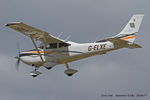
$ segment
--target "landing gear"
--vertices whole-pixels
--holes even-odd
[[[64,71],[65,74],[69,76],[71,76],[78,72],[78,70],[72,69],[70,69],[67,63],[65,63],[67,70]],[[36,68],[31,72],[30,71],[30,76],[35,77],[36,77],[41,74],[43,74],[41,72],[37,71],[39,67],[32,65],[33,66]],[[53,67],[46,67],[44,68],[50,69]]]
[[[35,77],[36,77],[41,74],[43,74],[41,72],[37,71],[37,68],[35,68],[35,70],[31,72],[30,71],[30,76]]]
[[[49,70],[53,68],[51,67],[44,67]]]
[[[79,71],[72,69],[68,69],[63,72],[66,74],[66,75],[71,76],[77,72]]]
[[[75,74],[75,73],[79,71],[72,69],[70,69],[67,63],[65,63],[65,64],[67,68],[68,69],[64,71],[65,74],[69,76],[71,76]]]

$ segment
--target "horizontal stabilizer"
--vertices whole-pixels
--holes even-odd
[[[116,37],[117,38],[111,38],[105,39],[113,43],[115,48],[119,48],[128,46],[128,41],[126,41]]]
[[[140,45],[136,44],[129,44],[127,48],[133,49],[136,48],[142,48]]]
[[[113,43],[115,44],[113,45],[117,48],[119,48],[123,47],[132,49],[137,48],[142,48],[140,45],[136,44],[132,43],[134,44],[130,44],[130,42],[123,40],[119,38],[107,38],[109,39],[105,39]]]

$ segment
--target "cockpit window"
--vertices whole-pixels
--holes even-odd
[[[52,49],[57,48],[57,43],[50,43],[48,44],[47,44],[45,48],[48,49]],[[42,49],[44,49],[44,44],[40,44],[39,48]]]
[[[46,45],[46,49],[52,49],[57,48],[57,43],[50,43]]]
[[[65,43],[59,43],[59,48],[63,47],[67,47],[69,45]]]
[[[46,49],[54,49],[58,47],[60,47],[58,48],[65,47],[70,46],[68,44],[64,43],[48,43],[45,48]],[[40,44],[39,48],[42,49],[44,49],[44,44]],[[58,46],[58,45],[59,45],[60,46]]]

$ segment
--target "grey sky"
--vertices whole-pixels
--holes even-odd
[[[150,55],[149,53],[150,49],[149,42],[149,29],[150,23],[149,19],[150,15],[149,13],[150,9],[150,0],[0,0],[0,47],[0,65],[0,98],[3,100],[42,100],[96,100],[120,100],[120,98],[102,98],[101,94],[106,93],[110,94],[121,93],[125,94],[132,93],[144,93],[148,95],[147,97],[135,98],[127,98],[128,100],[135,99],[144,100],[148,100],[150,93],[150,86],[149,88],[150,80],[150,66],[149,59]],[[71,36],[70,40],[76,42],[94,42],[96,38],[101,39],[109,37],[115,35],[121,31],[131,17],[135,13],[141,14],[145,14],[139,33],[135,42],[142,45],[143,49],[136,49],[132,50],[128,49],[123,49],[116,51],[111,52],[105,55],[97,56],[82,60],[70,63],[70,67],[79,70],[79,72],[73,76],[69,77],[64,74],[65,66],[63,65],[59,65],[49,71],[41,67],[40,70],[43,74],[36,78],[32,78],[27,74],[34,69],[27,66],[22,63],[20,65],[20,70],[17,72],[15,68],[16,59],[13,57],[17,55],[16,42],[19,41],[21,46],[21,50],[34,49],[30,39],[24,36],[23,35],[5,27],[4,24],[10,22],[21,21],[25,23],[41,29],[46,31],[56,36],[61,32],[64,32],[62,39],[66,38],[69,34]]]

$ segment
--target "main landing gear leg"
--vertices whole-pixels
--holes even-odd
[[[71,76],[77,72],[79,71],[72,69],[70,69],[67,63],[65,63],[67,70],[64,71],[65,74],[69,76]]]
[[[41,74],[43,73],[40,72],[36,70],[39,68],[35,67],[35,70],[31,72],[30,71],[30,76],[35,77],[36,77]]]

